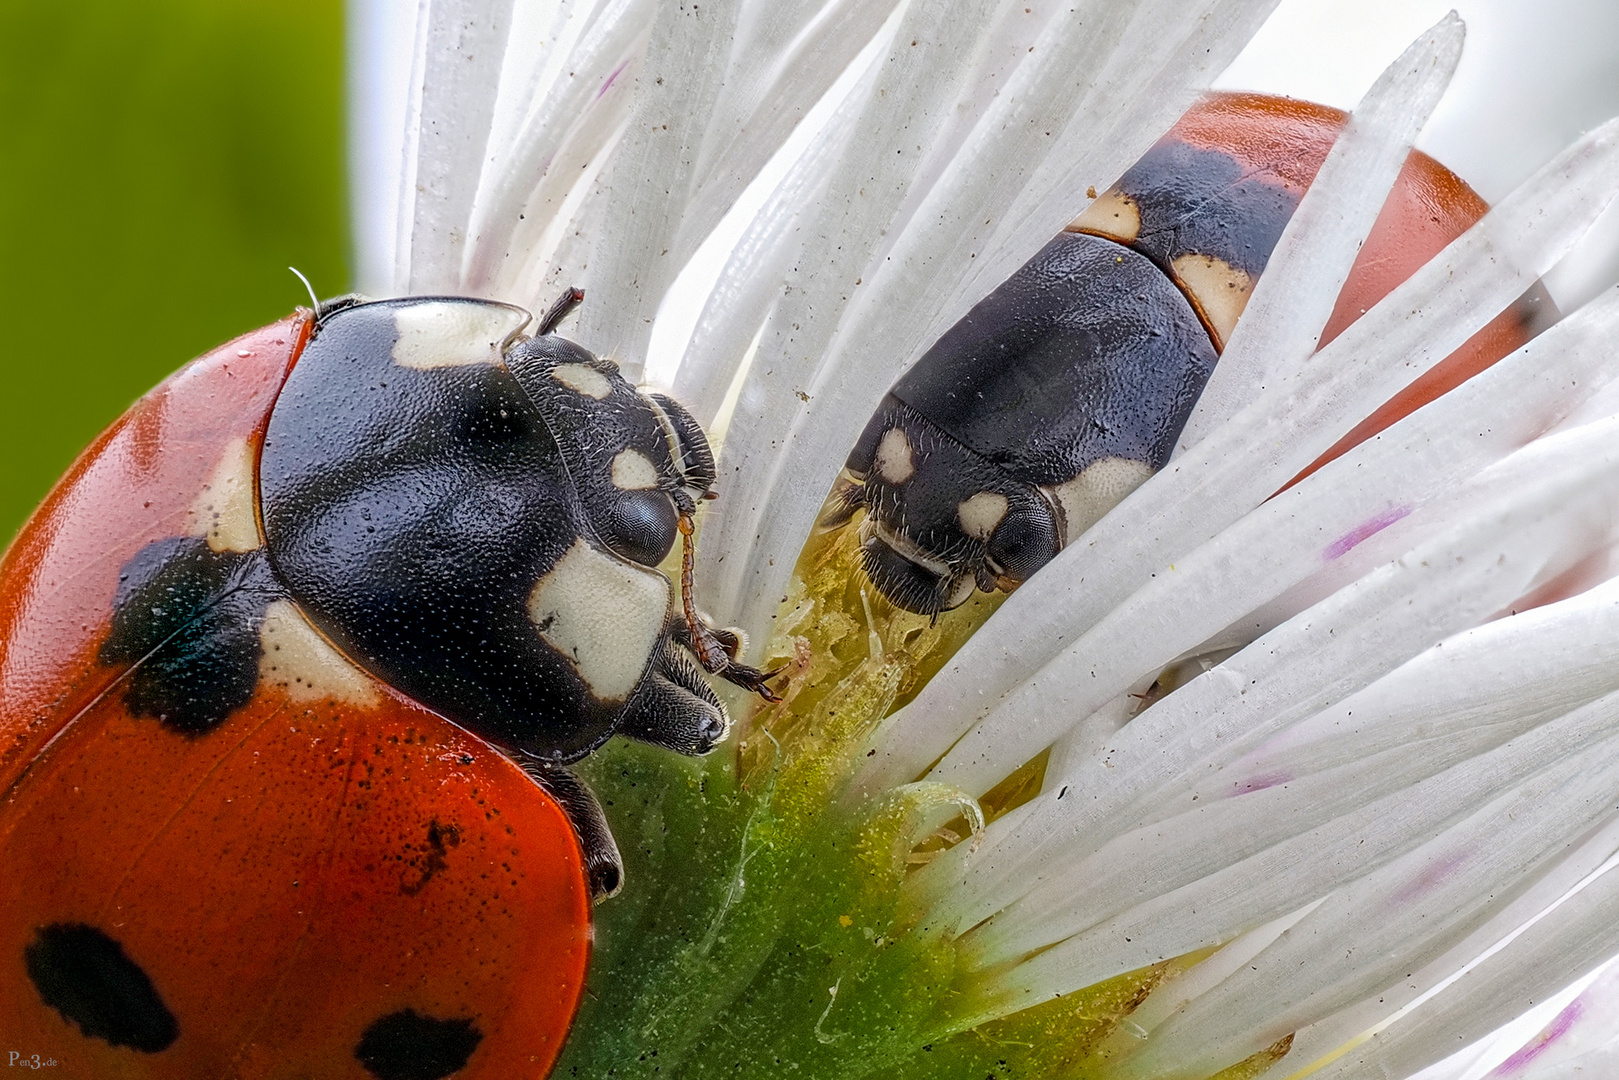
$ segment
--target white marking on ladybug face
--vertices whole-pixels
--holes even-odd
[[[657,468],[645,455],[634,449],[626,449],[616,454],[611,463],[611,479],[615,488],[627,491],[656,489],[659,485],[659,476]]]
[[[603,400],[611,394],[612,386],[607,376],[593,368],[584,364],[571,363],[558,365],[551,370],[551,376],[568,388],[580,394],[598,400]]]
[[[890,529],[885,523],[868,516],[861,524],[859,537],[863,543],[875,536],[902,557],[940,577],[949,577],[953,572],[948,564],[930,555],[904,534]]]
[[[964,533],[977,540],[987,541],[990,535],[1006,515],[1009,506],[1008,499],[1002,494],[989,491],[981,491],[958,504],[958,520]]]
[[[1086,233],[1110,238],[1124,244],[1131,244],[1138,238],[1141,228],[1139,209],[1134,201],[1114,187],[1105,192],[1083,211],[1064,230],[1068,232]]]
[[[1255,280],[1242,270],[1231,266],[1215,256],[1181,255],[1171,263],[1172,276],[1179,282],[1212,328],[1216,348],[1223,350],[1255,286]]]
[[[1063,518],[1063,546],[1074,540],[1152,475],[1153,471],[1146,462],[1111,456],[1095,462],[1073,479],[1042,489],[1057,502]]]
[[[944,610],[950,610],[960,606],[968,600],[976,589],[976,580],[970,573],[957,578],[952,586],[950,594],[946,598],[943,604]]]
[[[382,700],[374,679],[342,655],[315,630],[291,601],[283,599],[270,603],[260,625],[261,654],[259,672],[261,681],[281,687],[292,702],[331,701],[364,706],[377,706]]]
[[[912,448],[906,433],[900,428],[896,427],[887,430],[880,439],[874,457],[875,470],[882,479],[892,485],[898,485],[907,481],[915,472]]]
[[[528,312],[510,305],[471,301],[420,301],[402,305],[394,309],[397,338],[392,351],[392,361],[404,367],[421,370],[471,364],[493,364],[501,361],[504,347],[531,319]]]
[[[671,598],[670,583],[662,575],[602,554],[580,538],[534,586],[526,608],[543,641],[571,662],[593,696],[604,702],[623,701],[637,686],[653,651],[662,636]]]
[[[249,552],[261,546],[254,509],[254,454],[245,439],[235,439],[229,444],[209,479],[189,507],[187,531],[188,535],[205,537],[209,548],[216,552]]]

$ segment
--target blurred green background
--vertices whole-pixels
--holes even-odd
[[[5,317],[0,357],[0,544],[7,541],[80,450],[138,396],[193,356],[308,303],[303,287],[285,268],[297,265],[326,297],[348,288],[343,131],[343,5],[341,0],[5,0],[0,6],[0,299]]]

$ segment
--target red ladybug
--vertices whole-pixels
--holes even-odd
[[[1165,463],[1282,232],[1342,127],[1347,114],[1324,106],[1255,94],[1217,94],[1206,98],[1042,251],[953,326],[890,390],[852,453],[823,523],[835,526],[863,507],[862,554],[867,577],[897,606],[932,617],[964,602],[976,591],[1016,588]],[[1487,207],[1463,182],[1428,156],[1413,152],[1357,258],[1321,340],[1331,339],[1482,216]],[[1557,316],[1550,300],[1539,286],[1328,450],[1313,469],[1506,355]]]
[[[57,1062],[64,1077],[321,1077],[379,1080],[544,1075],[559,1051],[578,1003],[590,949],[590,902],[618,886],[618,855],[595,800],[563,767],[617,732],[694,754],[722,739],[729,721],[695,661],[757,689],[764,676],[731,661],[739,642],[696,618],[691,600],[656,570],[713,482],[713,460],[701,430],[675,402],[631,389],[613,366],[551,332],[577,293],[525,338],[526,311],[454,298],[332,303],[240,338],[191,364],[136,404],[81,457],[24,529],[0,565],[0,1011],[9,1045]]]

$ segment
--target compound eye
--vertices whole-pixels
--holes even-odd
[[[1056,524],[1050,511],[1043,502],[1033,500],[1014,504],[990,535],[986,547],[988,557],[1005,576],[1019,582],[1025,581],[1054,557],[1059,549]]]
[[[609,510],[599,521],[603,541],[621,556],[646,566],[657,566],[667,557],[678,535],[678,513],[671,498],[659,489],[620,492]]]

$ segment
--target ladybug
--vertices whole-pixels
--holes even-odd
[[[861,556],[866,576],[901,609],[936,618],[975,593],[1015,589],[1165,463],[1280,236],[1348,116],[1337,109],[1279,97],[1233,92],[1208,96],[1038,254],[955,324],[893,385],[853,449],[821,519],[824,527],[841,526],[862,509]],[[1412,152],[1354,265],[1320,340],[1324,345],[1482,216],[1487,205],[1449,170],[1420,152]],[[1331,448],[1316,467],[1502,358],[1558,317],[1555,306],[1538,283],[1509,309]]]
[[[590,903],[619,887],[620,858],[598,804],[566,767],[617,733],[687,754],[704,754],[727,734],[728,716],[702,669],[769,696],[766,674],[737,663],[739,635],[710,626],[690,596],[691,516],[715,483],[714,460],[701,427],[673,400],[632,388],[613,365],[554,332],[583,294],[571,290],[526,337],[530,313],[509,305],[454,297],[333,301],[241,338],[191,364],[141,400],[77,461],[0,562],[0,1009],[9,1043],[85,1077],[349,1077],[366,1080],[543,1075],[558,1054],[579,1000],[590,948]],[[682,587],[656,569],[683,537]]]

